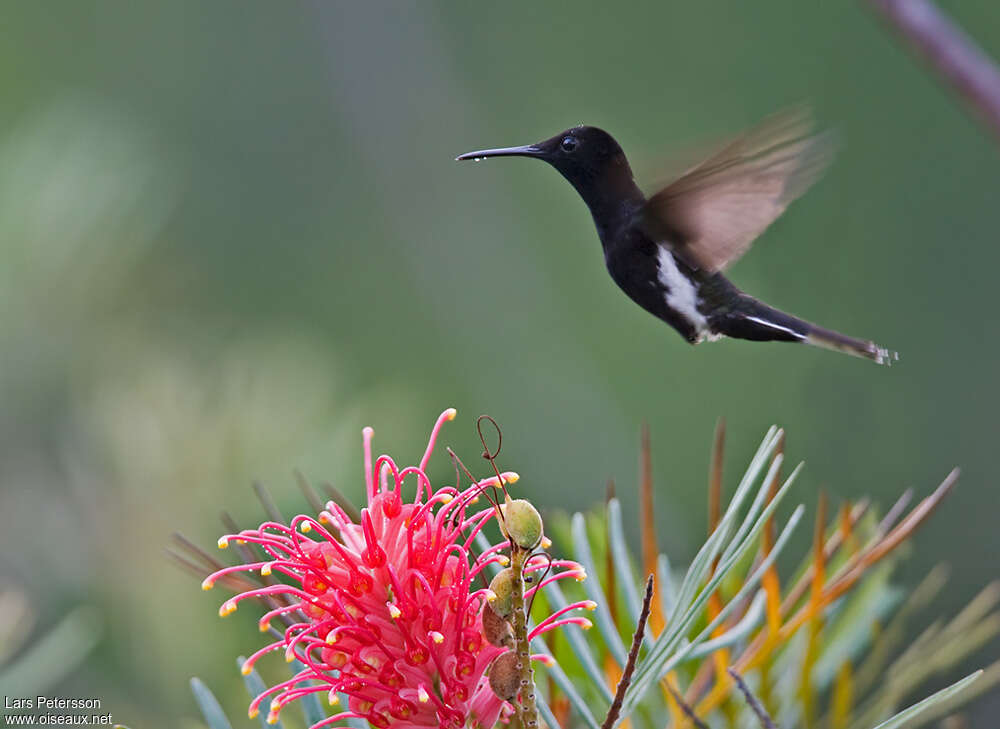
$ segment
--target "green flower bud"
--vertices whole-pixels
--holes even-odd
[[[534,549],[542,539],[543,533],[543,523],[540,514],[530,502],[523,499],[509,500],[501,506],[504,531],[521,549],[528,550]]]
[[[517,655],[511,650],[497,657],[490,666],[489,673],[489,683],[496,696],[505,701],[511,701],[515,699],[520,689],[520,671]]]
[[[511,616],[513,611],[514,574],[512,569],[508,568],[498,573],[491,581],[489,588],[495,595],[487,603],[499,617],[505,619]]]
[[[497,614],[488,602],[483,610],[482,619],[483,633],[489,643],[495,646],[505,646],[510,647],[513,643],[513,637],[512,628],[509,622]]]

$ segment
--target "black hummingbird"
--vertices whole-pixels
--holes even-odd
[[[544,141],[524,146],[482,150],[460,155],[458,161],[503,156],[533,157],[550,163],[573,185],[590,209],[601,240],[607,268],[614,281],[636,303],[672,326],[692,344],[727,336],[746,340],[801,342],[888,364],[899,356],[871,341],[849,337],[820,327],[773,308],[739,290],[720,271],[740,257],[766,228],[817,179],[832,155],[830,134],[811,134],[808,116],[800,110],[779,114],[746,133],[647,198],[637,186],[625,155],[613,136],[594,126],[576,126]]]

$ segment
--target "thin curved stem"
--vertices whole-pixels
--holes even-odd
[[[953,87],[957,90],[988,124],[996,135],[1000,137],[1000,67],[967,33],[929,0],[869,0],[870,4],[884,17],[893,28],[911,44],[916,52]]]

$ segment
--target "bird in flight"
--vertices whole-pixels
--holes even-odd
[[[778,114],[742,135],[647,198],[637,186],[624,152],[611,134],[592,126],[577,126],[536,144],[470,152],[456,158],[462,160],[507,156],[533,157],[550,163],[573,185],[590,209],[602,244],[607,269],[615,282],[635,303],[672,326],[692,344],[725,336],[747,340],[797,342],[839,351],[888,365],[899,356],[874,342],[846,336],[784,313],[742,292],[721,273],[737,260],[791,202],[816,181],[830,159],[832,146],[829,134],[812,134],[809,116],[801,109]]]

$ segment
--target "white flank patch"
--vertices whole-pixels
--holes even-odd
[[[707,318],[698,309],[699,299],[694,285],[678,268],[672,254],[666,246],[660,245],[658,255],[658,279],[667,290],[666,301],[671,308],[680,312],[696,329],[700,337],[704,337],[709,334]]]

